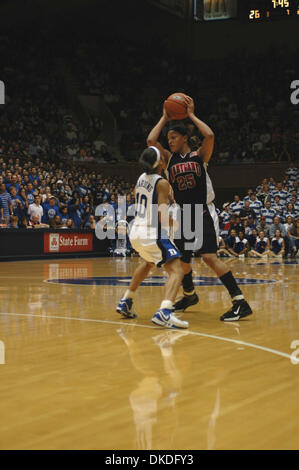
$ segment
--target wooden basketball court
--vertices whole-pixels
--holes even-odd
[[[299,289],[298,262],[242,260],[228,260],[235,276],[245,282],[241,287],[254,310],[254,315],[238,323],[221,323],[218,317],[230,307],[230,299],[224,287],[217,285],[213,273],[198,259],[193,260],[200,303],[182,316],[190,322],[190,330],[178,331],[160,329],[151,323],[151,317],[160,304],[164,271],[155,268],[145,286],[141,286],[134,304],[139,315],[137,320],[124,320],[115,312],[115,308],[139,259],[99,258],[95,259],[36,261],[1,263],[0,348],[0,449],[184,449],[299,449],[299,308],[298,303]]]

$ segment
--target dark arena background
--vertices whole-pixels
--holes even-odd
[[[101,450],[104,464],[156,465],[155,455],[181,456],[181,463],[198,465],[204,450],[299,450],[299,301],[299,0],[18,0],[2,0],[0,8],[0,450]],[[220,316],[233,306],[224,282],[197,251],[192,256],[193,283],[199,300],[176,317],[190,324],[188,329],[160,327],[150,321],[163,300],[167,271],[154,265],[133,296],[137,316],[129,319],[115,310],[128,288],[135,270],[141,267],[141,258],[130,242],[129,234],[135,215],[135,185],[143,170],[137,161],[147,145],[149,134],[162,116],[164,102],[172,93],[183,93],[193,98],[195,115],[212,129],[215,146],[207,170],[214,188],[216,215],[220,238],[217,259],[234,277],[253,313],[236,321],[219,321]],[[177,123],[185,125],[191,149],[196,152],[206,138],[189,116],[182,121],[169,120],[160,133],[159,143],[169,151],[168,128]],[[184,294],[181,286],[176,299]]]

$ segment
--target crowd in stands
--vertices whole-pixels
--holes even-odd
[[[55,39],[49,41],[32,30],[24,35],[0,36],[0,52],[3,66],[0,79],[6,84],[5,104],[0,111],[0,208],[1,228],[89,228],[94,229],[97,220],[104,215],[95,209],[104,202],[108,212],[113,208],[117,212],[117,199],[119,195],[126,196],[126,208],[134,203],[133,187],[120,176],[105,178],[102,173],[87,167],[89,163],[115,163],[116,159],[102,136],[103,123],[100,117],[93,117],[85,127],[75,117],[66,98],[66,86],[61,69],[61,62],[77,80],[82,93],[101,95],[117,120],[120,131],[120,152],[125,160],[136,160],[144,146],[146,136],[161,114],[163,100],[174,91],[183,91],[194,97],[197,114],[211,126],[216,136],[216,143],[212,163],[248,163],[258,161],[290,161],[290,166],[280,183],[271,178],[265,179],[258,188],[250,189],[244,199],[237,195],[219,214],[222,240],[220,254],[231,256],[247,255],[264,256],[273,251],[273,244],[281,247],[277,254],[294,254],[298,248],[298,171],[294,165],[299,155],[299,108],[290,102],[290,84],[298,67],[299,56],[287,48],[250,57],[244,52],[231,57],[217,60],[180,61],[173,55],[166,54],[162,46],[153,50],[152,45],[129,44],[116,38],[104,41],[74,38],[67,44]],[[195,130],[190,125],[190,135],[197,138]],[[78,161],[83,167],[73,166]]]
[[[259,186],[255,189],[249,188],[246,196],[242,200],[239,195],[235,195],[233,201],[224,203],[222,212],[219,211],[220,229],[220,240],[218,256],[243,257],[247,256],[258,257],[295,257],[299,249],[299,170],[292,164],[287,170],[283,181],[275,182],[273,178],[264,178]]]
[[[57,164],[61,162],[98,163],[113,163],[117,160],[111,153],[101,137],[102,123],[99,117],[89,117],[89,121],[84,125],[80,122],[71,108],[67,96],[67,86],[60,66],[59,42],[49,41],[35,31],[27,31],[25,35],[17,36],[0,35],[0,53],[2,61],[1,79],[5,84],[5,105],[0,107],[0,156],[34,159],[38,157]]]
[[[0,157],[0,200],[1,228],[71,228],[75,229],[86,228],[95,228],[95,219],[96,207],[103,203],[116,209],[117,196],[125,196],[128,207],[133,201],[133,186],[128,183],[120,176],[105,178],[101,173],[81,168],[76,169],[37,158],[33,160],[29,160],[11,157],[7,158]]]
[[[83,124],[73,112],[67,98],[67,86],[60,62],[78,84],[80,93],[101,96],[114,115],[119,129],[118,154],[127,161],[137,159],[144,145],[145,137],[162,112],[162,104],[169,94],[175,91],[182,91],[194,97],[196,113],[211,126],[216,136],[213,164],[222,163],[231,164],[276,161],[297,161],[299,153],[299,108],[290,102],[290,84],[299,65],[299,55],[287,48],[273,50],[252,57],[243,51],[232,56],[214,61],[203,59],[194,61],[178,59],[175,54],[169,55],[162,45],[129,43],[116,37],[102,40],[72,37],[72,41],[49,40],[34,31],[27,32],[25,36],[0,36],[0,51],[2,62],[1,80],[6,84],[6,103],[0,114],[0,154],[18,156],[45,157],[51,161],[114,163],[118,160],[111,142],[104,142],[102,117],[89,115],[89,122]]]
[[[144,142],[144,137],[160,116],[164,99],[174,91],[183,91],[194,98],[196,113],[211,126],[216,136],[216,144],[212,163],[250,163],[256,161],[297,161],[299,154],[299,108],[290,103],[290,83],[294,80],[299,63],[299,55],[285,47],[250,57],[244,50],[228,58],[212,60],[181,61],[173,54],[166,54],[161,46],[148,45],[148,50],[141,46],[120,41],[116,38],[106,42],[104,47],[96,40],[81,41],[75,50],[72,68],[73,73],[78,79],[82,93],[101,95],[116,117],[121,133],[121,153],[128,159],[136,159]]]
[[[120,231],[132,218],[128,213],[129,208],[134,211],[134,187],[119,176],[104,178],[102,174],[86,169],[76,169],[37,158],[33,160],[0,157],[0,210],[1,228],[23,229],[32,228],[73,229],[95,229],[96,223],[104,217],[114,224],[121,220]],[[299,247],[299,171],[292,162],[281,181],[275,182],[273,178],[264,178],[258,187],[248,189],[248,193],[243,199],[236,194],[233,201],[224,204],[222,213],[218,208],[221,240],[219,256],[264,256],[270,253],[277,255],[295,255]],[[122,205],[118,206],[118,196],[123,196]]]

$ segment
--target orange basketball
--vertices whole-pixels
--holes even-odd
[[[174,93],[169,96],[165,102],[165,107],[166,111],[170,118],[174,119],[175,120],[180,120],[184,119],[188,116],[187,111],[187,105],[185,101],[185,96],[187,96],[183,93],[181,93],[177,92],[179,93]]]

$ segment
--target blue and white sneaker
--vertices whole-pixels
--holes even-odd
[[[129,298],[125,299],[121,299],[116,309],[117,313],[121,314],[127,318],[137,318],[137,313],[134,308],[133,306],[133,302],[132,298]]]
[[[159,309],[152,318],[152,322],[157,325],[162,326],[168,328],[174,328],[185,329],[189,327],[189,323],[185,321],[180,320],[174,315],[172,310],[168,309]]]

